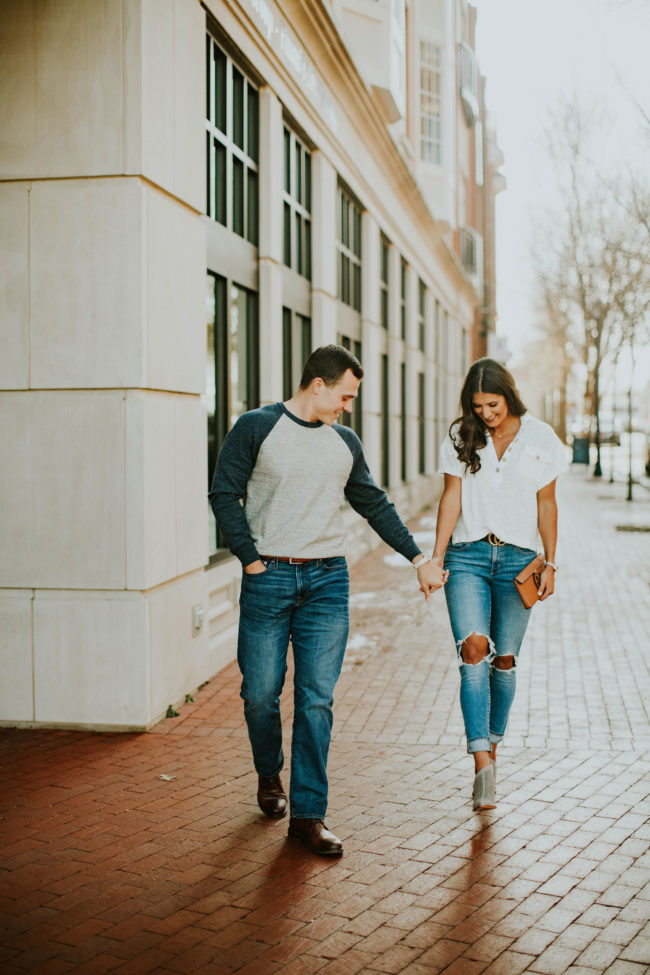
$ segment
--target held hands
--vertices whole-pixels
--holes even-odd
[[[441,564],[434,560],[424,562],[421,566],[417,566],[417,575],[420,585],[420,589],[423,593],[426,601],[429,602],[432,594],[446,583],[449,575],[448,570],[444,570]]]

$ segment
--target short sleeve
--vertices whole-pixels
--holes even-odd
[[[459,459],[450,436],[448,435],[441,444],[438,469],[437,473],[442,474],[448,474],[463,478],[464,467]]]
[[[538,489],[544,487],[559,476],[567,471],[569,466],[568,462],[566,449],[559,438],[549,426],[548,431],[549,435],[548,442],[545,446],[549,454],[549,458],[546,469],[544,473],[543,482]]]

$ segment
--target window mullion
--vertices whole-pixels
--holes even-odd
[[[242,90],[242,99],[243,103],[242,107],[243,119],[242,124],[243,128],[242,135],[242,140],[244,145],[243,158],[243,181],[242,185],[243,205],[243,219],[242,228],[244,239],[248,239],[249,196],[248,195],[248,163],[249,155],[248,134],[248,79],[243,75]]]
[[[298,242],[298,235],[296,231],[295,210],[295,205],[297,197],[297,193],[298,175],[296,171],[296,149],[297,141],[295,133],[291,132],[290,139],[290,159],[291,189],[291,236],[292,268],[297,271],[299,267]]]
[[[226,64],[226,178],[226,227],[232,230],[233,222],[233,212],[232,199],[233,179],[232,172],[233,168],[232,155],[233,121],[233,107],[232,103],[233,97],[232,68],[232,63],[228,57]]]

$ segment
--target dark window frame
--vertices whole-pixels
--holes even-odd
[[[362,210],[349,193],[339,183],[337,193],[337,245],[338,259],[338,299],[358,312],[361,312],[362,226]]]
[[[418,391],[418,473],[423,476],[426,471],[426,418],[425,413],[426,397],[425,376],[424,372],[418,372]]]
[[[283,263],[311,281],[312,275],[312,155],[309,149],[290,127],[285,123],[283,129]]]
[[[362,440],[363,433],[363,384],[361,383],[354,401],[352,413],[343,412],[339,421],[344,425],[352,428]],[[339,344],[353,353],[360,362],[362,361],[362,344],[360,341],[351,339],[347,336],[339,335]]]
[[[406,384],[406,363],[403,361],[400,365],[400,457],[401,479],[404,484],[407,480],[407,407]]]
[[[232,289],[236,288],[246,296],[246,320],[244,324],[245,355],[246,359],[245,400],[245,412],[260,405],[259,307],[258,293],[242,286],[211,270],[206,271],[207,282],[213,281],[212,304],[212,349],[214,364],[214,380],[215,400],[213,413],[207,414],[208,488],[211,484],[219,450],[232,425],[234,388],[231,368],[233,351],[231,338],[232,310]],[[216,551],[210,551],[209,564],[223,559],[226,547],[221,533],[217,528],[216,541]]]
[[[304,365],[312,350],[312,323],[310,318],[283,305],[282,313],[283,331],[283,399],[287,400],[295,393],[299,385]],[[300,351],[300,357],[296,357],[295,352],[298,347]]]
[[[426,344],[426,297],[427,289],[425,284],[422,279],[418,279],[418,348],[424,353]]]
[[[388,488],[390,484],[390,424],[389,401],[389,381],[388,358],[387,354],[382,354],[380,361],[380,401],[381,405],[380,422],[380,466],[382,487]]]
[[[258,86],[212,35],[209,31],[206,35],[206,215],[256,246],[259,240],[259,97]]]
[[[389,326],[390,277],[390,241],[382,234],[380,240],[380,326],[388,332]]]
[[[400,332],[402,341],[406,340],[407,326],[407,285],[406,287],[408,263],[403,257],[400,260]]]

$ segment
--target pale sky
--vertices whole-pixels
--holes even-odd
[[[476,47],[481,71],[487,78],[487,108],[495,115],[499,145],[504,153],[508,189],[497,197],[497,287],[498,331],[506,336],[514,357],[531,331],[533,312],[530,245],[537,214],[552,201],[553,172],[545,154],[544,133],[559,98],[577,93],[596,109],[601,105],[610,120],[603,124],[599,152],[606,166],[634,164],[637,169],[643,156],[650,180],[650,132],[632,105],[616,75],[650,113],[650,0],[471,0],[478,11]]]

